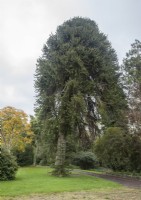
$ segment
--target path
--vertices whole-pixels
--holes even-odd
[[[113,181],[128,187],[133,188],[137,188],[141,189],[141,180],[137,178],[129,177],[122,177],[113,175],[105,174],[99,174],[91,172],[87,172],[78,170],[79,173],[88,175],[93,176],[100,178],[102,178],[108,180]]]

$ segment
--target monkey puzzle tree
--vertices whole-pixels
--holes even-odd
[[[51,35],[50,36],[43,48],[43,55],[38,59],[35,78],[36,76],[35,86],[37,94],[37,106],[36,110],[44,121],[46,125],[46,132],[54,137],[54,141],[57,142],[55,163],[56,173],[62,176],[65,172],[64,166],[65,164],[66,144],[67,138],[70,134],[79,139],[87,148],[91,141],[93,141],[99,132],[99,128],[98,123],[100,122],[106,126],[124,126],[123,113],[122,113],[126,105],[123,92],[118,83],[118,79],[119,77],[117,59],[115,52],[111,47],[111,45],[104,34],[99,31],[98,27],[94,21],[87,19],[77,17],[67,21],[62,25],[58,27],[56,33]]]

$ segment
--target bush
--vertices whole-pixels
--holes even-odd
[[[139,136],[135,135],[132,136],[132,141],[130,149],[131,149],[130,164],[130,171],[141,172],[141,138]]]
[[[97,160],[95,155],[91,152],[79,152],[79,153],[75,155],[73,160],[73,164],[78,166],[82,169],[86,170],[87,169],[91,169],[97,166]]]
[[[0,180],[3,181],[7,180],[11,180],[15,179],[16,172],[18,168],[18,166],[16,162],[15,157],[13,156],[9,153],[3,149],[1,150],[0,159]]]
[[[141,139],[138,135],[125,134],[122,129],[121,129],[117,127],[112,127],[107,129],[104,135],[99,139],[97,141],[95,145],[95,152],[99,160],[102,164],[104,167],[108,167],[114,170],[115,171],[121,171],[140,172],[141,170]]]
[[[110,127],[112,128],[108,128],[103,136],[99,139],[97,141],[95,145],[95,152],[99,160],[102,164],[104,167],[108,167],[114,170],[115,171],[119,171],[123,170],[126,171],[130,170],[130,161],[131,151],[132,145],[131,147],[132,141],[132,139],[130,135],[124,133],[122,129],[118,127]]]

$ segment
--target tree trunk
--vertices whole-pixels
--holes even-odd
[[[55,169],[53,173],[58,176],[62,176],[66,175],[65,172],[65,165],[64,167],[65,163],[66,147],[66,139],[64,135],[65,134],[59,133],[57,148],[57,150],[55,162]]]
[[[38,148],[38,143],[36,139],[35,142],[35,146],[33,146],[33,155],[34,153],[33,158],[33,166],[36,166],[37,162],[37,158]]]

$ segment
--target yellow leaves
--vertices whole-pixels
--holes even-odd
[[[26,113],[13,107],[6,107],[2,109],[0,109],[0,119],[1,129],[2,145],[3,145],[9,150],[15,148],[19,150],[23,151],[25,147],[25,145],[31,143],[34,135],[32,131],[31,132],[31,127],[28,121],[28,117]]]

